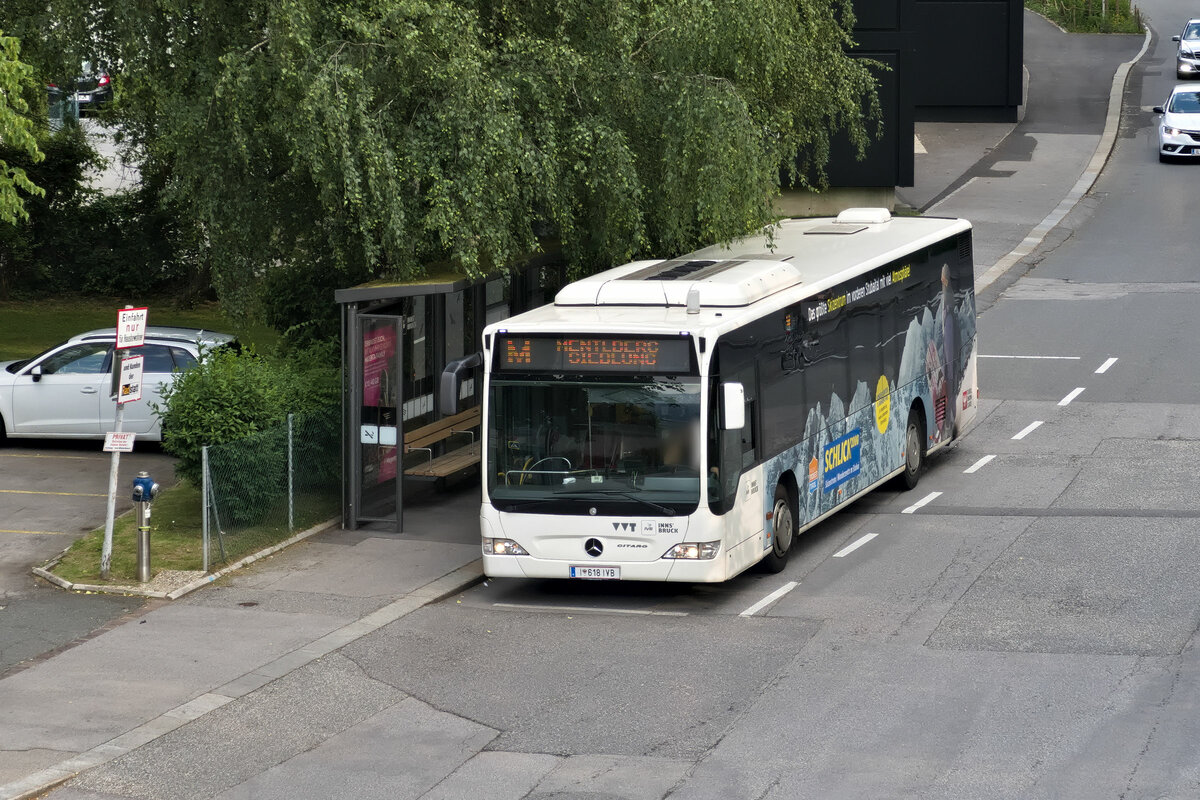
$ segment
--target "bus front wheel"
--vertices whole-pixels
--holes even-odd
[[[910,412],[905,435],[905,468],[898,481],[903,489],[910,490],[916,487],[925,465],[925,429],[923,416],[915,406]]]
[[[785,568],[796,533],[796,520],[795,505],[786,486],[781,484],[776,487],[771,521],[773,529],[772,544],[771,550],[763,560],[763,568],[771,573],[779,573]]]

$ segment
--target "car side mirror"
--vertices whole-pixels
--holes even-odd
[[[1154,114],[1161,114],[1165,113],[1163,106],[1154,106],[1152,110]]]
[[[1174,35],[1176,36],[1172,36],[1171,42],[1178,42],[1180,41],[1180,37],[1179,35]]]
[[[39,365],[32,367],[29,374],[31,375],[32,379],[35,383],[40,381],[43,373],[41,365]]]
[[[739,430],[745,427],[745,394],[743,384],[735,382],[721,384],[722,394],[722,413],[721,426],[723,430]]]

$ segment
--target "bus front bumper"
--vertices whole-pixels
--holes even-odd
[[[662,581],[707,583],[722,582],[727,579],[726,554],[720,551],[714,559],[662,559],[646,562],[604,562],[586,563],[582,560],[571,561],[542,559],[529,556],[497,555],[483,555],[483,572],[489,578],[506,577],[519,578],[572,579],[572,567],[585,567],[614,568],[619,570],[617,580],[634,581]],[[573,578],[577,580],[590,580],[587,578]]]

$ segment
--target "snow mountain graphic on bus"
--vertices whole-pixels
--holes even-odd
[[[915,487],[928,454],[945,446],[967,426],[976,412],[976,334],[970,223],[929,217],[892,219],[883,209],[850,209],[835,219],[783,220],[772,233],[670,259],[631,263],[570,284],[549,305],[488,326],[484,333],[483,498],[480,517],[485,572],[488,576],[624,580],[723,581],[759,562],[775,572],[783,568],[798,534],[890,478]],[[459,375],[443,375],[444,414],[456,413]]]

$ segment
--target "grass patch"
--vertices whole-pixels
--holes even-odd
[[[0,361],[32,356],[77,334],[99,328],[116,328],[116,310],[126,304],[121,300],[86,298],[63,298],[51,300],[0,303]],[[207,304],[187,309],[174,307],[167,302],[150,301],[145,304],[150,308],[149,321],[151,325],[171,325],[200,328],[235,334],[242,342],[264,352],[275,345],[279,335],[266,325],[237,323],[225,316],[216,304]]]
[[[198,570],[202,568],[201,531],[201,506],[199,489],[186,483],[180,483],[162,490],[151,507],[151,566],[153,573],[162,569],[185,570]],[[72,583],[102,584],[99,573],[104,528],[100,527],[75,542],[51,572]],[[115,584],[136,583],[137,518],[133,510],[115,519],[110,582]]]
[[[1143,33],[1144,27],[1140,10],[1132,7],[1130,0],[1026,0],[1025,6],[1051,20],[1069,32],[1098,33]]]
[[[152,506],[151,521],[151,573],[163,570],[199,570],[203,568],[201,494],[199,488],[184,481],[160,492]],[[287,529],[286,501],[282,509],[257,525],[226,532],[221,539],[225,556],[222,561],[215,526],[211,526],[210,571],[282,541],[297,533],[335,516],[340,510],[340,494],[335,491],[330,493],[301,494],[295,498],[294,529]],[[75,542],[51,572],[72,583],[101,584],[99,569],[104,530],[102,526]],[[131,511],[117,518],[114,525],[110,584],[136,584],[137,518]]]

